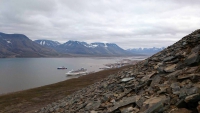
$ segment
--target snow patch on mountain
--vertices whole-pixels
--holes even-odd
[[[12,44],[10,40],[4,39],[2,40],[6,41],[8,44]]]
[[[7,41],[7,43],[12,43],[9,41]]]
[[[108,47],[106,42],[105,44],[104,42],[105,46],[103,47],[107,48]]]
[[[49,47],[55,47],[59,45],[60,45],[60,43],[56,41],[46,40],[35,40],[35,42],[41,45]]]
[[[41,41],[40,44],[41,45],[45,45],[45,41]]]
[[[97,45],[87,44],[89,45],[83,45],[86,47],[91,48],[95,48],[99,46]]]

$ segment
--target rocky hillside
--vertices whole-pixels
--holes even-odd
[[[100,112],[105,113],[109,112],[114,113],[182,113],[196,113],[200,112],[200,30],[197,30],[192,33],[184,37],[173,45],[168,47],[162,51],[154,55],[149,58],[119,72],[115,75],[111,75],[107,78],[103,80],[85,88],[63,99],[53,103],[37,111],[40,113],[46,113],[50,112],[59,113],[96,113]]]
[[[44,47],[36,43],[31,40],[26,36],[22,34],[10,34],[0,33],[0,58],[15,57],[41,57],[50,56],[54,56],[58,55],[54,50],[47,48]]]

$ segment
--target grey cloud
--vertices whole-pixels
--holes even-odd
[[[46,39],[57,40],[63,43],[69,40],[77,40],[89,42],[107,42],[116,43],[124,48],[139,47],[156,47],[167,46],[175,42],[187,34],[188,34],[198,28],[200,23],[199,21],[200,17],[199,0],[169,0],[165,1],[159,0],[144,0],[140,1],[136,0],[0,0],[0,32],[11,33],[23,33],[33,40],[38,39]]]

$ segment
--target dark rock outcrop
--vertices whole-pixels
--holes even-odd
[[[200,53],[200,30],[197,30],[192,33],[184,37],[179,41],[160,52],[142,61],[119,72],[115,75],[111,75],[101,81],[89,86],[70,95],[63,99],[53,103],[37,111],[40,113],[46,113],[50,112],[59,113],[105,113],[109,112],[116,113],[182,113],[198,113],[200,110],[200,59],[199,61]]]

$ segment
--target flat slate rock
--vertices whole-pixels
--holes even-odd
[[[117,109],[124,106],[131,104],[136,102],[139,97],[140,96],[134,96],[130,97],[124,98],[120,101],[115,103],[113,107],[109,109],[109,112],[112,112]]]

